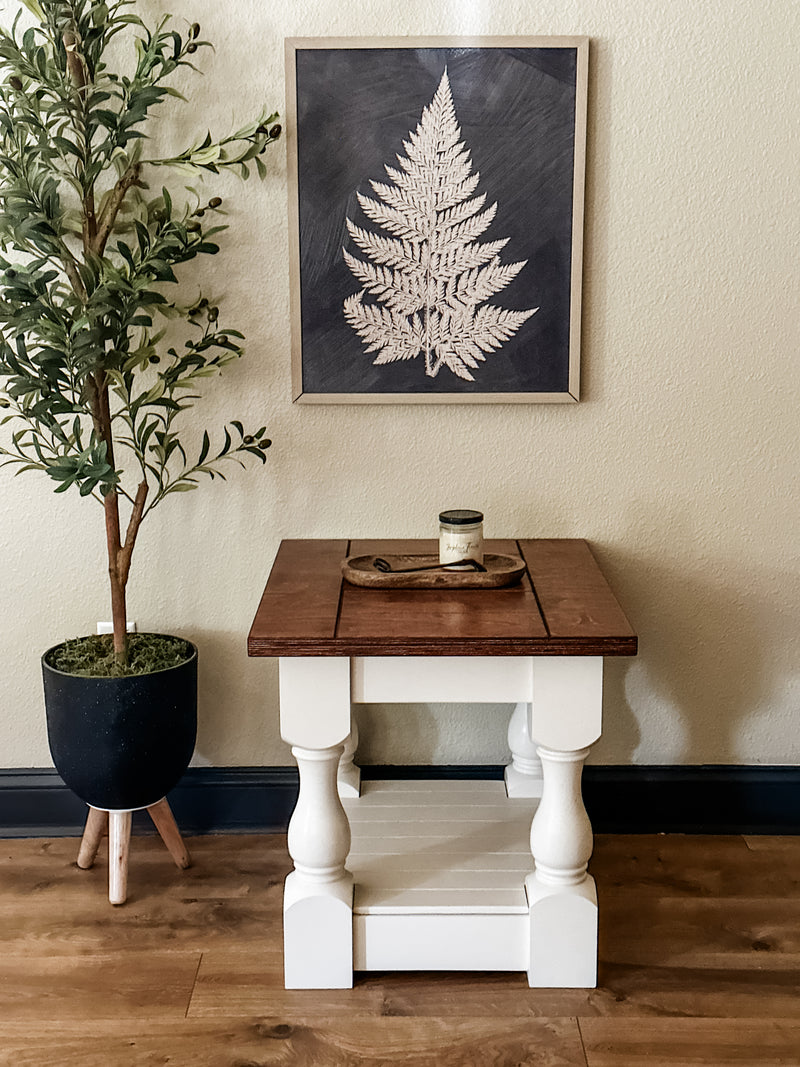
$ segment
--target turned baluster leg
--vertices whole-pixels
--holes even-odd
[[[354,757],[358,744],[358,729],[355,717],[351,712],[351,730],[345,742],[343,752],[339,762],[338,771],[338,789],[340,797],[355,798],[360,797],[361,770],[354,762]]]
[[[349,660],[332,657],[280,659],[281,735],[291,746],[298,765],[300,785],[297,804],[289,825],[288,848],[296,869],[286,878],[284,893],[284,969],[286,988],[351,988],[353,983],[353,878],[344,866],[350,846],[350,827],[337,789],[337,773],[351,727]]]
[[[533,672],[532,736],[536,738],[543,771],[543,796],[532,821],[531,846],[535,870],[526,880],[530,919],[531,952],[528,976],[531,987],[594,987],[597,979],[597,900],[594,880],[586,872],[593,845],[592,829],[581,796],[581,772],[590,745],[600,736],[602,708],[602,659],[598,657],[556,657],[534,659]]]
[[[512,756],[512,761],[505,769],[506,792],[509,797],[540,797],[542,793],[542,765],[537,753],[537,746],[530,734],[530,705],[525,701],[516,704],[509,723],[508,732],[508,743]]]
[[[592,987],[596,986],[597,920],[597,901],[594,881],[586,872],[592,849],[592,829],[581,798],[580,784],[581,768],[589,749],[572,752],[560,752],[539,747],[544,773],[544,794],[531,826],[531,847],[536,869],[526,880],[531,923],[531,953],[528,980],[533,987]]]
[[[348,988],[352,986],[352,913],[353,879],[344,866],[350,846],[350,827],[337,790],[337,772],[342,746],[313,750],[295,746],[291,749],[299,767],[300,787],[298,802],[289,824],[288,847],[295,869],[286,879],[284,897],[285,982],[286,988]]]
[[[97,855],[102,838],[107,831],[108,825],[108,813],[104,810],[96,808],[90,806],[79,850],[77,861],[77,866],[82,869],[87,869],[91,868]]]

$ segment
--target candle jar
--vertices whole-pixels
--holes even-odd
[[[472,560],[483,564],[483,513],[472,510],[447,510],[439,514],[439,560],[441,564],[458,562],[464,560]]]

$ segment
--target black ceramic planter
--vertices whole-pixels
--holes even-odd
[[[117,678],[96,678],[73,676],[52,668],[47,661],[52,648],[42,658],[49,746],[56,768],[68,787],[85,802],[97,808],[126,810],[149,806],[163,798],[178,782],[192,758],[196,736],[197,710],[197,649],[192,645],[192,658],[175,667],[145,675]]]

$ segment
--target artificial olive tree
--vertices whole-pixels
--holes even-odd
[[[200,193],[184,182],[232,169],[247,179],[253,166],[261,178],[267,173],[261,155],[280,134],[275,115],[265,113],[221,141],[204,132],[187,149],[165,159],[147,155],[148,133],[159,108],[180,106],[186,99],[168,82],[207,46],[196,23],[177,30],[168,15],[149,27],[137,13],[135,0],[22,0],[35,23],[20,10],[11,30],[0,29],[0,401],[0,459],[21,471],[40,470],[56,482],[56,493],[74,488],[101,504],[104,511],[116,660],[123,665],[126,657],[126,589],[137,536],[144,518],[172,493],[194,489],[202,476],[216,477],[227,460],[265,459],[265,427],[248,433],[238,420],[225,427],[215,448],[207,430],[192,454],[178,427],[203,382],[242,354],[242,333],[222,325],[219,307],[196,286],[191,302],[180,301],[177,281],[188,283],[183,263],[216,253],[222,198]],[[162,176],[178,174],[182,183],[170,193]]]

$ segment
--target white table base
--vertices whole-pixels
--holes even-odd
[[[601,734],[602,657],[287,657],[280,660],[281,732],[293,748],[300,771],[300,796],[289,827],[289,849],[296,869],[287,879],[284,898],[285,979],[287,988],[349,988],[355,970],[526,970],[531,986],[590,987],[596,984],[597,907],[594,883],[586,871],[593,838],[580,793],[580,774],[588,748]],[[513,757],[504,784],[487,782],[366,783],[359,800],[352,762],[351,706],[354,702],[508,702],[516,705],[508,735]]]

